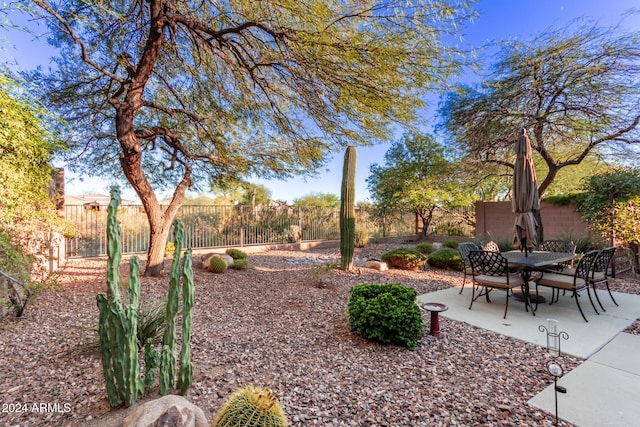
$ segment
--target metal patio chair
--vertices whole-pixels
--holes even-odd
[[[463,242],[458,244],[457,249],[461,256],[463,263],[463,268],[464,274],[462,287],[459,294],[462,294],[466,281],[467,276],[471,276],[472,272],[470,263],[469,258],[469,253],[474,250],[479,250],[478,246],[473,242]]]

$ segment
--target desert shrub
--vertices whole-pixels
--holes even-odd
[[[234,259],[234,263],[235,265],[235,261],[243,259],[246,260],[247,258],[247,254],[243,251],[238,249],[232,248],[230,248],[226,250],[226,254],[230,256]]]
[[[427,263],[430,267],[454,270],[463,271],[464,265],[460,253],[456,249],[450,248],[443,248],[432,253],[427,259]]]
[[[558,240],[566,240],[573,241],[576,248],[576,254],[584,253],[588,252],[592,250],[599,250],[604,248],[606,244],[601,237],[597,236],[593,236],[585,235],[578,237],[573,237],[569,232],[568,234],[562,235],[558,237]]]
[[[445,240],[443,243],[444,247],[456,249],[458,245],[458,242],[455,240]]]
[[[173,242],[167,242],[165,246],[165,258],[170,258],[174,256],[175,250],[176,250],[175,245]]]
[[[232,269],[239,270],[246,270],[248,267],[248,259],[244,258],[245,259],[240,258],[242,259],[234,259],[234,263],[231,266]]]
[[[402,269],[419,269],[423,267],[426,261],[427,257],[423,254],[415,250],[407,248],[397,248],[383,254],[381,260],[394,267]]]
[[[434,251],[433,250],[433,244],[428,242],[423,242],[416,245],[416,250],[423,254],[429,254]]]
[[[355,232],[355,247],[360,248],[364,248],[368,242],[369,238],[369,234],[366,228],[362,227],[356,227]]]
[[[385,284],[363,284],[353,287],[348,305],[348,312],[349,326],[351,331],[367,339],[386,344],[395,344],[404,346],[411,350],[415,349],[417,342],[421,337],[423,329],[423,325],[421,313],[416,301],[417,292],[413,289],[399,284],[389,283]]]

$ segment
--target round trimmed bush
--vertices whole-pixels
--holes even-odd
[[[241,259],[247,259],[247,254],[243,251],[238,249],[232,248],[230,248],[226,250],[226,254],[230,256],[234,259],[234,261]]]
[[[456,249],[458,245],[458,241],[454,240],[445,240],[443,243],[444,247]]]
[[[429,254],[434,251],[433,250],[433,244],[428,242],[423,242],[416,245],[416,250],[423,254]]]
[[[412,288],[406,287],[400,284],[387,283],[385,284],[363,284],[353,287],[348,305],[348,312],[349,326],[351,331],[367,339],[385,344],[397,344],[413,350],[422,335],[423,323],[420,309],[416,302],[417,292]]]
[[[464,264],[461,257],[460,253],[456,249],[450,248],[443,248],[432,253],[427,259],[427,263],[430,267],[462,271],[464,268]]]
[[[425,255],[415,250],[407,248],[397,248],[382,255],[381,260],[396,268],[416,270],[421,269],[424,265],[427,259]]]

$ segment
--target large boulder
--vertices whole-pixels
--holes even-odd
[[[203,411],[181,396],[173,395],[168,395],[161,398],[147,402],[133,408],[132,413],[123,420],[122,427],[209,427],[209,424]]]

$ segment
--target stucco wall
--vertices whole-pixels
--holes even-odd
[[[580,213],[576,211],[574,205],[558,206],[542,201],[541,206],[541,215],[545,240],[556,239],[567,236],[578,237],[592,235],[587,225],[581,218]],[[513,226],[515,219],[515,215],[512,211],[511,201],[504,202],[476,202],[476,238],[490,237],[494,239],[511,238],[513,234]]]

